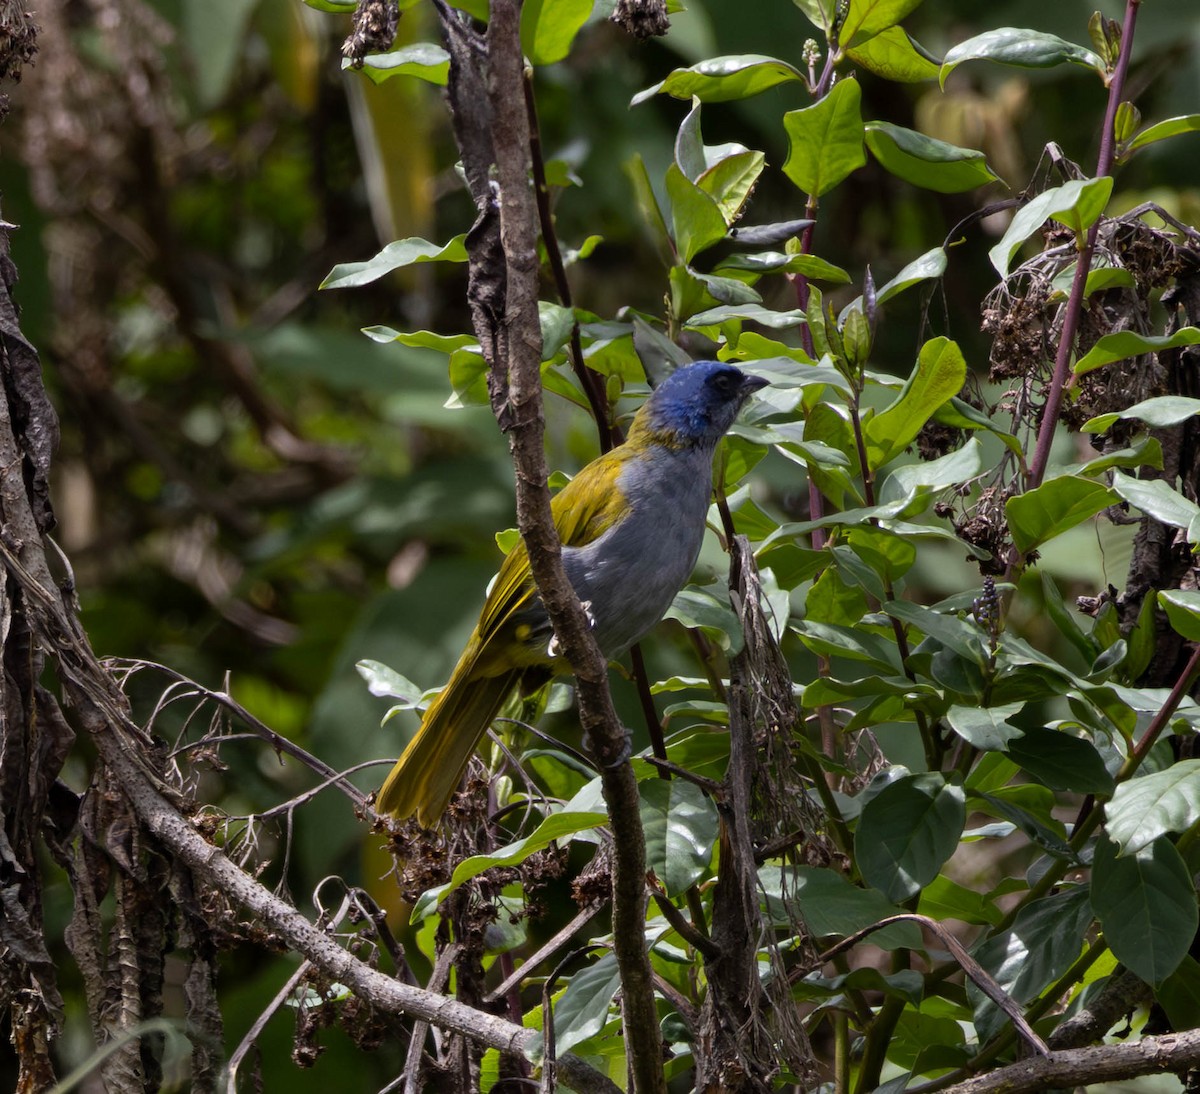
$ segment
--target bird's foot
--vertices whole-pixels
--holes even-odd
[[[591,610],[592,604],[591,600],[581,601],[581,605],[588,622],[589,628],[595,628],[595,618]],[[557,635],[553,635],[547,647],[547,655],[552,658],[558,656],[560,649]]]

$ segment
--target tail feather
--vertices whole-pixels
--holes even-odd
[[[522,676],[522,669],[514,669],[497,676],[480,677],[470,674],[475,665],[459,665],[446,687],[428,708],[419,730],[387,777],[377,797],[376,811],[403,819],[415,814],[421,826],[432,827],[441,816],[456,788],[479,741]]]

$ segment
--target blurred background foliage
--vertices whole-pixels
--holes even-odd
[[[378,324],[452,334],[469,330],[463,265],[419,264],[355,292],[316,290],[335,263],[366,259],[395,237],[419,236],[442,243],[469,227],[473,211],[454,171],[455,153],[439,88],[411,79],[376,84],[340,68],[339,45],[350,21],[309,10],[297,0],[61,0],[40,10],[40,55],[12,97],[0,166],[3,216],[21,227],[13,238],[25,332],[39,349],[64,428],[55,481],[60,540],[74,566],[86,624],[99,653],[160,662],[234,695],[267,723],[340,768],[395,757],[412,723],[378,724],[387,702],[371,697],[352,666],[363,656],[387,662],[424,688],[442,683],[471,626],[498,556],[493,533],[512,524],[511,467],[487,407],[443,408],[452,393],[442,354],[369,341],[358,328]],[[605,20],[602,1],[567,62],[539,70],[537,91],[546,155],[566,161],[579,183],[563,191],[555,213],[565,249],[597,233],[604,241],[570,272],[577,305],[607,317],[625,305],[660,313],[665,273],[637,215],[624,165],[637,153],[661,180],[685,104],[660,96],[631,109],[630,98],[675,67],[719,54],[768,53],[798,64],[811,29],[792,0],[690,0],[667,38],[636,46]],[[1093,164],[1103,92],[1092,74],[1069,66],[1043,74],[978,65],[957,70],[946,86],[885,84],[863,73],[864,114],[982,150],[1014,193],[1026,184],[1051,138],[1076,162]],[[815,252],[860,276],[869,263],[878,284],[946,236],[963,217],[1004,190],[942,196],[901,184],[870,162],[823,204]],[[987,363],[978,307],[993,278],[978,238],[953,253],[951,273],[930,302],[908,293],[889,313],[873,358],[906,373],[928,326],[959,340],[977,370]],[[1148,121],[1187,112],[1200,96],[1200,12],[1182,0],[1146,3],[1141,19],[1129,94]],[[1118,16],[1116,2],[927,0],[904,25],[932,53],[993,26],[1028,26],[1083,42],[1093,7]],[[778,169],[787,153],[780,115],[807,103],[798,83],[741,102],[705,106],[705,138],[764,149],[769,165],[748,217],[757,224],[802,216],[796,191]],[[372,880],[385,871],[341,797],[326,794],[306,809],[295,832],[286,886],[302,895],[331,873]],[[365,1056],[340,1034],[327,1035],[329,1056],[307,1073],[292,1066],[287,1022],[276,1018],[263,1040],[266,1089],[377,1089],[399,1066],[389,1051]],[[1122,202],[1156,201],[1193,224],[1200,215],[1200,141],[1185,138],[1149,149],[1123,172]],[[311,784],[309,773],[250,746],[202,785],[201,796],[236,814],[262,810]],[[227,961],[223,1002],[231,1049],[292,969],[250,948]],[[595,453],[594,427],[579,408],[550,402],[551,465],[572,471]],[[1057,565],[1090,592],[1124,574],[1093,537]],[[801,503],[791,466],[764,461],[759,473],[764,504],[785,515]],[[666,624],[652,670],[698,672],[677,624]],[[957,554],[925,568],[931,596],[978,584]],[[432,37],[432,14],[419,4],[402,17],[400,43]],[[66,1063],[88,1055],[87,1023],[79,1014],[62,1047]],[[135,679],[134,697],[151,704],[164,684],[147,672]],[[48,890],[50,924],[67,921],[69,891]],[[385,766],[355,776],[364,788],[377,785]],[[635,710],[631,687],[617,683],[618,704]],[[88,776],[78,758],[66,774],[79,787]]]

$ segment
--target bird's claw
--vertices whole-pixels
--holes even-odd
[[[592,604],[591,600],[581,601],[581,606],[587,619],[589,628],[595,628],[595,618],[591,610]],[[559,652],[559,643],[557,635],[553,635],[547,647],[547,655],[552,658],[558,656]]]

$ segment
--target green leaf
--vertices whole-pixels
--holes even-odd
[[[931,917],[939,921],[950,918],[973,924],[997,924],[1002,918],[1001,910],[983,895],[954,881],[943,874],[939,875],[923,888],[917,910],[919,914]]]
[[[845,50],[848,57],[857,65],[887,80],[902,83],[914,83],[936,78],[940,66],[928,56],[901,27],[891,27],[857,45]]]
[[[703,171],[696,180],[696,184],[716,202],[728,227],[737,219],[765,165],[765,155],[760,151],[743,150],[724,157]]]
[[[927,342],[922,346],[916,366],[896,399],[866,424],[864,431],[869,465],[873,469],[878,469],[901,452],[912,442],[928,420],[939,407],[961,390],[966,377],[966,362],[956,342],[940,336]]]
[[[1119,287],[1134,287],[1136,282],[1131,272],[1123,267],[1111,266],[1100,266],[1090,269],[1086,277],[1083,295],[1085,300],[1096,292]],[[1076,264],[1072,263],[1053,279],[1054,299],[1065,298],[1069,293],[1073,283],[1076,268]]]
[[[963,447],[934,460],[924,461],[892,468],[878,492],[878,499],[882,504],[913,496],[920,491],[933,491],[964,483],[978,475],[983,468],[983,448],[977,437],[971,437]]]
[[[870,121],[865,124],[866,145],[881,165],[891,173],[917,186],[943,193],[957,193],[990,183],[998,178],[987,164],[984,152],[959,147],[894,124],[880,121]]]
[[[710,326],[717,326],[730,320],[741,319],[750,320],[772,329],[783,329],[800,325],[806,321],[804,313],[798,310],[775,311],[756,303],[725,305],[694,314],[685,325],[692,330]]]
[[[683,262],[688,263],[696,254],[724,238],[727,230],[726,221],[716,200],[688,179],[675,163],[668,167],[666,175],[666,190],[670,201],[675,246]]]
[[[1147,127],[1133,137],[1122,149],[1120,158],[1124,160],[1134,152],[1152,143],[1189,132],[1200,131],[1200,113],[1171,118]]]
[[[388,713],[403,709],[414,709],[420,706],[424,694],[422,689],[394,670],[378,661],[365,659],[357,662],[355,667],[359,674],[366,682],[371,694],[380,697],[400,699],[400,703],[392,708]]]
[[[615,954],[607,952],[597,960],[585,966],[572,976],[565,990],[553,1005],[555,1053],[562,1053],[600,1032],[607,1023],[620,991],[620,976]],[[530,1048],[533,1053],[541,1053],[542,1047],[540,1031],[531,1041]]]
[[[520,33],[522,50],[533,65],[548,65],[562,60],[568,55],[575,36],[590,16],[594,0],[525,0],[521,6]]]
[[[654,242],[665,262],[669,265],[673,262],[669,232],[643,160],[638,153],[624,163],[623,168],[632,185],[637,206],[651,232]]]
[[[1066,475],[1051,479],[1034,489],[1008,499],[1004,506],[1013,541],[1019,551],[1026,554],[1036,547],[1088,519],[1119,500],[1112,490],[1092,480]]]
[[[545,818],[531,834],[485,855],[472,856],[460,862],[455,869],[448,886],[440,895],[439,899],[486,870],[498,866],[511,866],[519,864],[554,841],[607,823],[607,813],[592,811],[571,812],[564,809]],[[418,911],[414,908],[414,919]]]
[[[934,878],[956,849],[965,823],[964,793],[961,787],[947,784],[940,773],[931,772],[902,778],[890,784],[865,806],[855,833],[856,857],[864,879],[891,900],[904,900],[914,895]]]
[[[635,106],[661,92],[685,100],[696,98],[703,102],[716,102],[747,98],[784,82],[804,81],[804,75],[795,67],[781,60],[756,54],[710,58],[688,68],[674,70],[663,81],[635,95],[630,103]]]
[[[1034,727],[1026,730],[1024,736],[1011,742],[1006,749],[1007,755],[1025,771],[1052,789],[1083,794],[1107,795],[1112,792],[1113,780],[1096,748],[1088,741],[1064,731]]]
[[[913,544],[887,528],[862,525],[851,529],[847,534],[847,541],[852,550],[879,575],[887,582],[896,583],[916,563],[917,549]]]
[[[881,608],[886,614],[903,622],[913,624],[925,634],[979,666],[987,664],[988,656],[983,644],[983,633],[977,625],[955,615],[941,613],[931,608],[908,601],[900,600],[885,603]]]
[[[1081,953],[1084,935],[1092,919],[1086,888],[1073,886],[1063,892],[1032,902],[1020,912],[1009,930],[986,940],[974,948],[973,955],[1003,991],[1019,1004],[1028,1003],[1066,971]],[[1008,1019],[970,980],[966,989],[974,1005],[977,1032],[982,1042],[990,1039]]]
[[[413,76],[430,83],[445,86],[448,80],[450,57],[447,51],[432,43],[415,43],[386,53],[368,55],[363,59],[362,70],[374,83],[378,84],[394,76],[402,75]],[[350,58],[343,58],[342,70],[350,70],[356,67]]]
[[[1179,424],[1200,413],[1200,400],[1179,396],[1161,396],[1142,401],[1124,410],[1096,416],[1086,422],[1081,428],[1082,432],[1096,434],[1106,432],[1117,420],[1139,420],[1154,428],[1165,428]]]
[[[903,911],[877,891],[857,887],[835,870],[813,867],[800,867],[787,870],[785,875],[790,888],[789,895],[794,897],[813,938],[843,937]],[[872,942],[889,949],[905,948],[922,949],[920,930],[913,923],[900,923],[883,929],[871,935]],[[779,894],[781,888],[779,867],[763,866],[759,872],[763,891],[769,894]]]
[[[1190,956],[1185,956],[1178,968],[1156,989],[1155,998],[1166,1013],[1171,1025],[1171,1029],[1178,1032],[1200,1028],[1200,963]]]
[[[1102,839],[1096,846],[1092,872],[1091,901],[1107,941],[1115,956],[1140,978],[1153,985],[1160,984],[1175,971],[1186,954],[1198,927],[1196,892],[1188,868],[1170,840],[1161,837],[1134,854],[1120,856],[1114,842]]]
[[[1115,470],[1112,474],[1112,487],[1122,498],[1156,520],[1174,527],[1189,530],[1200,515],[1200,508],[1161,479],[1136,479]]]
[[[744,640],[739,619],[727,603],[719,599],[705,588],[690,584],[677,594],[664,618],[675,619],[686,627],[701,629],[719,645],[727,654],[736,655],[742,648]]]
[[[416,263],[435,261],[466,262],[468,258],[464,243],[466,236],[462,234],[457,236],[444,245],[435,244],[418,237],[412,237],[390,243],[373,258],[365,262],[340,264],[334,267],[321,284],[320,289],[356,287],[373,282],[393,270]]]
[[[831,657],[843,656],[855,660],[871,662],[887,671],[900,673],[903,669],[895,643],[862,627],[842,626],[806,619],[793,624],[792,629],[798,634],[805,646],[815,653]]]
[[[1200,641],[1200,592],[1174,589],[1172,590],[1159,590],[1157,596],[1159,605],[1164,609],[1171,625],[1177,632],[1190,641]]]
[[[306,5],[315,10],[335,14],[352,14],[357,5],[357,0],[302,0]]]
[[[1200,817],[1200,759],[1179,760],[1164,770],[1129,780],[1119,785],[1105,811],[1109,837],[1117,844],[1122,855],[1136,853],[1162,835],[1187,831]]]
[[[789,152],[782,170],[803,192],[814,198],[822,196],[867,161],[863,144],[864,129],[860,111],[861,91],[857,80],[845,79],[834,85],[829,94],[812,106],[784,114],[784,125],[789,141]]]
[[[841,284],[849,283],[851,279],[848,272],[816,256],[807,254],[787,254],[779,252],[737,253],[722,261],[717,270],[746,270],[762,273],[775,272],[800,273],[810,280],[818,280]]]
[[[857,45],[894,26],[919,6],[922,0],[850,0],[845,20],[840,29],[840,39],[848,48]]]
[[[960,64],[969,60],[984,59],[1007,65],[1026,68],[1046,68],[1068,63],[1089,67],[1101,74],[1105,72],[1104,62],[1096,53],[1051,34],[1016,28],[1000,28],[972,37],[948,50],[941,68],[940,79],[943,88],[950,73]]]
[[[1200,327],[1185,327],[1168,336],[1155,336],[1143,335],[1133,331],[1122,331],[1101,337],[1087,354],[1078,360],[1074,367],[1074,374],[1078,376],[1104,365],[1152,352],[1192,345],[1200,344]],[[1164,402],[1177,397],[1163,397]],[[1152,399],[1145,402],[1159,402]]]
[[[638,783],[639,809],[645,834],[647,867],[654,871],[670,897],[679,896],[704,875],[710,865],[719,832],[719,819],[715,805],[695,784],[679,779],[652,778]]]
[[[877,304],[882,304],[892,297],[925,280],[940,278],[945,272],[948,261],[946,251],[940,246],[925,253],[902,268],[900,272],[877,291],[876,298]]]
[[[956,733],[974,747],[986,751],[1006,751],[1010,742],[1023,735],[1023,731],[1008,721],[1025,707],[1024,701],[991,707],[984,707],[952,705],[947,712],[946,719]]]
[[[1060,186],[1044,191],[1025,205],[1017,212],[1001,240],[989,252],[989,259],[1003,278],[1008,276],[1013,256],[1025,240],[1038,231],[1048,219],[1058,220],[1078,234],[1086,230],[1102,213],[1111,193],[1113,181],[1109,175],[1098,178],[1073,180]]]

